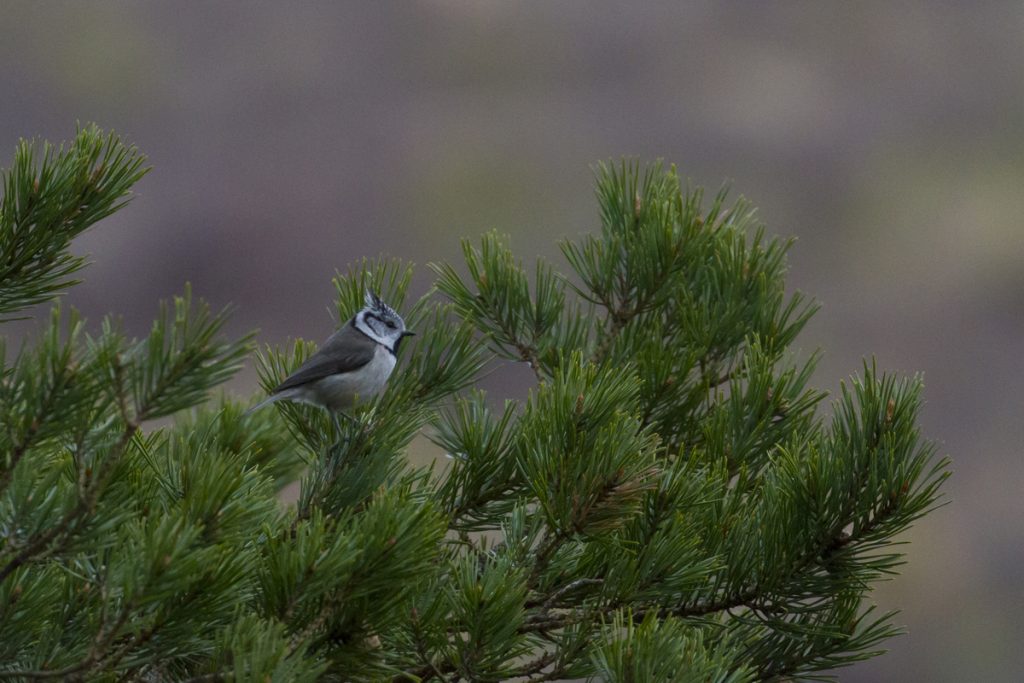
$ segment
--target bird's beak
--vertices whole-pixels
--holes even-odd
[[[416,333],[412,331],[408,330],[404,330],[401,334],[402,338],[410,336],[416,336]]]

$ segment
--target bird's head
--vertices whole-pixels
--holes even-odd
[[[364,308],[356,314],[354,324],[362,332],[375,341],[385,346],[393,352],[397,352],[401,340],[407,336],[411,336],[416,333],[406,330],[404,321],[396,311],[382,301],[377,294],[367,291]]]

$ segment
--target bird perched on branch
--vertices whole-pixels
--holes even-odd
[[[360,398],[372,397],[382,390],[396,363],[396,354],[402,339],[415,333],[405,329],[405,323],[399,314],[381,300],[377,294],[367,291],[364,308],[325,341],[318,351],[269,393],[269,397],[250,409],[247,414],[277,400],[288,400],[308,403],[322,407],[331,412],[337,426],[337,413],[351,419],[343,411],[353,405]]]

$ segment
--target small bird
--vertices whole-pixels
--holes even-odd
[[[402,340],[416,333],[406,330],[403,319],[374,293],[367,291],[364,308],[325,341],[321,348],[271,392],[269,397],[246,412],[248,414],[270,403],[280,400],[298,401],[320,406],[332,412],[337,427],[337,413],[350,417],[343,412],[359,399],[373,396],[382,390],[396,363],[396,354]]]

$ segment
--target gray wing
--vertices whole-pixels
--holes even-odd
[[[370,362],[374,358],[376,343],[350,324],[347,324],[326,341],[321,348],[270,393],[275,394],[288,389],[304,385],[332,375],[354,371]]]

